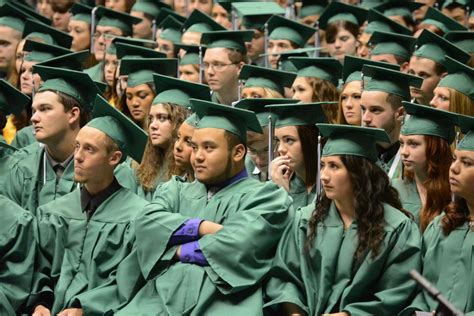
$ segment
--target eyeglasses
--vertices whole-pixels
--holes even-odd
[[[231,63],[225,64],[227,63],[222,63],[216,62],[218,63],[203,63],[203,66],[204,70],[207,70],[212,67],[215,71],[221,71],[226,67],[228,66],[238,64],[236,63]]]
[[[119,35],[117,35],[110,33],[102,33],[97,31],[93,34],[93,38],[96,39],[97,39],[103,36],[105,38],[103,39],[109,40],[107,39],[112,39],[118,36]]]

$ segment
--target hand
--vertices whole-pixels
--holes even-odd
[[[36,306],[32,315],[33,316],[51,316],[51,311],[47,308],[42,305],[37,305],[39,306]]]
[[[70,309],[66,309],[59,313],[58,312],[58,316],[83,316],[83,310],[79,308],[68,308]]]
[[[289,191],[289,185],[290,179],[294,171],[288,166],[290,159],[286,156],[279,156],[272,161],[270,166],[271,170],[271,177],[273,182],[279,186],[284,188],[287,191]]]
[[[203,236],[209,234],[214,234],[216,233],[223,228],[223,226],[219,224],[209,221],[202,221],[199,227],[199,236]]]

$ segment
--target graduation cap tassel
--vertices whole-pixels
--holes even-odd
[[[271,180],[271,164],[273,160],[273,154],[274,150],[273,145],[273,137],[274,132],[273,127],[273,120],[271,115],[269,115],[268,118],[268,176],[267,174],[268,180]]]
[[[319,22],[316,22],[315,26],[316,30],[315,35],[315,42],[314,47],[317,49],[314,52],[314,57],[319,57],[320,53],[319,52],[320,43],[319,28]]]
[[[234,7],[232,7],[231,12],[231,16],[232,30],[236,31],[237,29],[237,15],[236,11]]]
[[[268,52],[268,25],[266,22],[264,25],[264,51],[266,55]],[[269,55],[265,56],[265,68],[268,68],[269,66],[268,60],[268,56]]]
[[[317,166],[316,185],[316,193],[318,197],[320,196],[321,192],[321,182],[320,178],[321,160],[321,137],[322,136],[318,135],[317,155]]]
[[[202,46],[199,46],[199,78],[199,83],[202,84],[203,82],[203,61],[202,50]]]
[[[291,19],[289,20],[295,19],[296,16],[295,11],[295,4],[294,0],[288,0],[287,5],[287,6],[285,14],[286,18]]]
[[[94,37],[96,26],[96,12],[98,8],[97,6],[93,8],[91,12],[91,39],[90,48],[91,54],[93,54],[95,53],[94,46]]]
[[[157,24],[157,23],[156,19],[153,19],[152,24],[152,40],[155,41],[156,41]]]
[[[238,94],[237,99],[239,102],[241,99],[241,92],[242,80],[238,80],[237,93]]]

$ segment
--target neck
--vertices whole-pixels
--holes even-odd
[[[114,179],[114,174],[112,169],[112,172],[102,176],[100,178],[98,177],[97,181],[93,181],[85,183],[84,186],[89,193],[94,196],[95,195],[104,190],[112,183]]]
[[[229,105],[238,100],[238,83],[234,85],[229,85],[229,87],[221,89],[222,90],[217,91],[219,100],[224,104]]]
[[[68,133],[64,136],[57,142],[53,144],[48,144],[45,146],[48,153],[53,159],[59,162],[65,161],[70,155],[74,153],[74,145],[75,139],[77,132],[72,133]]]
[[[347,227],[351,224],[355,217],[355,211],[352,199],[345,199],[343,200],[334,200],[336,206],[343,221],[345,225],[345,227]]]

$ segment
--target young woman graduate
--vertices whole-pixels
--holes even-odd
[[[241,99],[254,98],[266,98],[270,99],[283,98],[285,95],[285,88],[290,88],[296,76],[294,73],[278,70],[250,65],[244,65],[239,75],[239,80],[245,81],[241,90]]]
[[[314,165],[317,160],[318,134],[318,130],[314,124],[327,121],[322,108],[323,101],[319,103],[277,104],[271,105],[267,105],[266,108],[276,115],[275,130],[274,135],[277,142],[275,149],[279,156],[274,159],[271,163],[270,169],[272,181],[287,191],[293,199],[293,206],[296,208],[305,206],[309,204],[315,199],[316,191],[317,167]]]
[[[445,209],[451,200],[449,184],[449,169],[452,159],[452,152],[450,146],[455,138],[455,126],[457,122],[457,114],[425,106],[403,101],[405,112],[409,115],[402,126],[400,134],[400,150],[403,167],[403,178],[393,180],[393,186],[398,190],[404,209],[412,213],[416,222],[420,225],[420,230],[424,231],[430,222]]]
[[[454,151],[453,160],[449,172],[449,180],[454,199],[447,209],[439,216],[435,218],[426,230],[423,236],[423,247],[422,251],[423,261],[423,276],[429,280],[452,304],[467,315],[474,315],[474,290],[472,280],[474,269],[473,253],[474,245],[474,188],[473,184],[474,178],[474,118],[465,116],[460,116],[459,121],[462,132],[467,133]],[[409,307],[400,315],[405,316],[412,315],[416,311],[434,311],[437,307],[438,303],[425,292],[420,292]]]
[[[280,241],[274,263],[266,289],[267,302],[265,306],[272,309],[281,309],[289,315],[395,315],[406,306],[415,290],[416,286],[409,274],[410,269],[419,269],[421,265],[420,251],[421,237],[415,224],[402,209],[396,190],[390,186],[390,182],[386,174],[376,163],[377,159],[376,141],[389,142],[388,135],[380,129],[341,125],[316,124],[322,135],[328,138],[322,153],[320,172],[323,190],[316,205],[312,204],[296,212],[293,224],[288,226]]]

